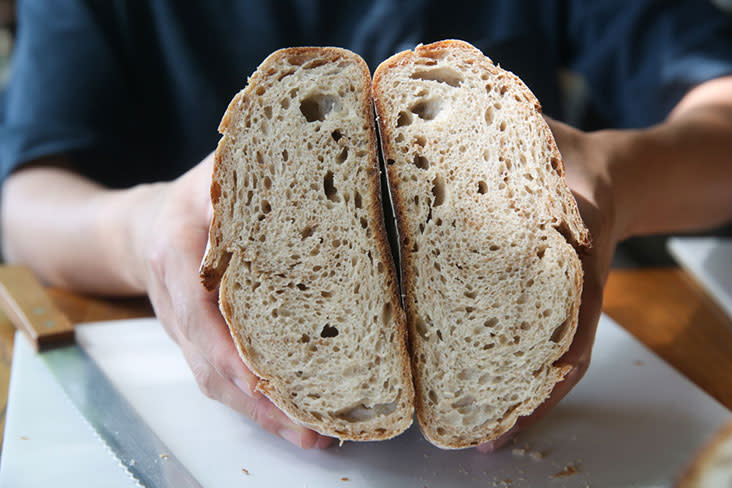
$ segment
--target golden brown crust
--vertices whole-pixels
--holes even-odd
[[[401,371],[395,371],[393,375],[400,376],[399,383],[404,386],[400,403],[404,402],[410,407],[410,412],[401,423],[361,433],[355,426],[353,431],[338,430],[328,423],[318,419],[299,407],[289,395],[284,395],[275,378],[264,373],[249,350],[247,340],[235,326],[229,328],[240,356],[249,369],[259,378],[256,388],[269,398],[294,421],[323,434],[346,440],[370,441],[387,439],[399,434],[411,425],[414,393],[411,378],[406,342],[407,334],[405,317],[399,298],[396,274],[385,230],[381,200],[376,137],[371,101],[370,86],[371,77],[367,66],[361,58],[349,51],[337,48],[300,47],[278,50],[266,58],[249,80],[247,87],[234,97],[222,119],[219,130],[223,134],[242,112],[242,108],[255,96],[258,85],[274,73],[271,67],[279,60],[287,57],[289,64],[306,63],[315,57],[332,62],[345,58],[358,64],[362,72],[363,86],[368,88],[358,95],[361,106],[361,117],[368,123],[369,133],[368,156],[371,166],[367,171],[372,204],[368,208],[373,236],[385,267],[386,281],[384,290],[388,293],[397,327]],[[221,214],[217,206],[220,190],[222,155],[225,143],[222,137],[214,157],[214,168],[211,187],[211,196],[214,207],[214,216],[210,230],[208,248],[201,267],[201,278],[206,288],[213,289],[220,284],[220,305],[225,318],[231,317],[233,307],[224,291],[228,288],[225,272],[232,255],[223,248],[221,231],[218,225]]]
[[[439,58],[449,51],[467,51],[470,55],[484,57],[481,52],[464,41],[446,40],[427,45],[417,46],[414,50],[398,53],[382,63],[375,72],[373,82],[373,97],[390,189],[399,236],[403,292],[405,296],[404,303],[407,317],[416,317],[418,312],[414,301],[415,287],[411,269],[412,253],[407,232],[407,206],[401,191],[399,175],[389,162],[399,157],[392,143],[394,136],[386,122],[388,114],[384,101],[388,97],[381,91],[390,89],[383,80],[386,73],[401,66],[411,64],[418,57],[432,57]],[[528,415],[539,405],[521,405],[503,419],[498,427],[476,438],[462,439],[458,442],[451,442],[438,433],[425,402],[427,394],[422,384],[422,379],[416,359],[419,354],[414,339],[418,334],[414,320],[407,320],[409,331],[409,346],[412,359],[412,374],[415,385],[415,407],[420,428],[426,438],[436,446],[451,449],[470,447],[494,440],[510,429],[521,415]],[[576,250],[584,250],[590,247],[590,236],[582,221],[571,193],[567,192],[565,201],[573,216],[574,222],[580,230],[580,238],[571,242]],[[574,276],[574,285],[578,298],[572,305],[569,315],[568,336],[572,338],[577,328],[583,272],[578,260]],[[537,396],[543,401],[551,392],[555,384],[562,380],[572,367],[558,366],[551,369],[543,389]],[[500,74],[506,77],[518,86],[523,87],[522,93],[526,102],[532,105],[537,112],[541,112],[540,103],[518,77],[506,71]],[[559,164],[555,169],[560,176],[565,175],[562,159],[550,130],[545,124],[545,136]],[[571,341],[567,341],[555,360],[568,350]]]

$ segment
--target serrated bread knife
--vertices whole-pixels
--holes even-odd
[[[26,335],[52,374],[75,406],[132,477],[140,484],[146,487],[197,487],[201,486],[148,426],[129,403],[117,390],[85,350],[75,342],[74,327],[67,317],[56,308],[37,279],[27,268],[18,266],[0,267],[0,305],[14,325]]]

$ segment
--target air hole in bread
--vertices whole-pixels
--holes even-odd
[[[441,110],[442,108],[442,100],[438,98],[432,98],[415,103],[409,110],[425,121],[429,121],[435,119]]]
[[[367,402],[365,401],[352,408],[344,409],[335,413],[335,416],[339,418],[353,423],[367,421],[372,419],[375,417],[384,417],[388,416],[395,411],[399,404],[398,402],[399,396],[397,396],[397,400],[393,402],[387,403],[376,404],[371,407],[367,406]]]
[[[475,291],[466,291],[465,293],[464,291],[464,296],[468,298],[472,299],[476,298],[477,294],[477,292]]]
[[[387,161],[387,165],[393,165],[395,162],[395,160],[393,159],[388,159]]]
[[[360,223],[361,227],[365,229],[368,227],[368,223],[366,219],[363,217],[360,218]]]
[[[446,84],[453,87],[458,87],[463,81],[463,76],[458,72],[448,67],[439,67],[433,69],[421,71],[417,71],[411,74],[409,78],[413,79],[429,81],[435,81]]]
[[[506,123],[505,121],[501,121],[499,125],[499,130],[502,132],[506,130]]]
[[[313,69],[320,66],[327,64],[329,61],[326,59],[315,59],[302,66],[304,67],[301,67],[306,70]]]
[[[343,164],[341,163],[345,162],[348,157],[348,149],[347,147],[343,147],[342,151],[336,156],[336,162],[339,164]]]
[[[301,236],[302,240],[303,240],[313,235],[314,231],[317,226],[318,225],[307,225],[301,232]]]
[[[289,154],[287,150],[283,150],[282,153],[282,158],[284,162],[287,162],[289,158]]]
[[[331,133],[331,137],[332,137],[334,141],[338,142],[343,136],[342,132],[338,129],[336,129]]]
[[[421,317],[417,317],[415,320],[415,328],[417,332],[422,338],[426,340],[428,337],[428,327],[425,321]]]
[[[481,194],[485,194],[487,191],[487,184],[485,181],[481,180],[478,183],[478,193]]]
[[[432,183],[432,193],[434,197],[433,206],[435,207],[439,206],[443,204],[446,198],[446,185],[444,180],[441,175],[436,175]]]
[[[458,409],[458,411],[467,407],[471,406],[475,402],[475,398],[471,395],[466,395],[451,404],[452,407]],[[465,413],[464,411],[459,413]],[[461,375],[463,372],[461,370]]]
[[[437,434],[441,436],[444,436],[446,434],[446,430],[442,427],[438,427],[436,430]]]
[[[423,136],[416,136],[414,140],[415,144],[420,145],[418,146],[424,147],[426,144],[426,138]]]
[[[506,85],[502,85],[500,89],[500,95],[502,95],[502,96],[506,94],[508,90],[508,86]]]
[[[551,336],[550,340],[555,343],[561,343],[566,335],[569,325],[570,320],[568,318],[560,325],[555,329]]]
[[[428,169],[430,165],[429,162],[426,157],[418,155],[414,155],[414,165],[418,168],[424,170]]]
[[[412,122],[412,115],[408,112],[404,111],[400,111],[398,115],[397,122],[397,127],[401,127],[410,125]]]
[[[393,310],[391,302],[386,302],[383,306],[381,319],[383,324],[386,326],[390,325],[393,318]]]
[[[297,54],[290,56],[287,58],[287,62],[291,65],[295,66],[299,66],[306,62],[309,58],[304,54]]]
[[[495,328],[498,323],[499,322],[497,318],[491,318],[487,320],[486,320],[483,325],[488,328]]]
[[[494,117],[494,111],[492,107],[488,106],[485,111],[484,116],[486,122],[489,126],[493,123]]]
[[[272,110],[271,106],[267,106],[265,107],[264,108],[264,112],[265,116],[267,119],[271,119],[272,117]]]
[[[327,171],[323,181],[323,189],[326,197],[329,201],[334,202],[339,202],[340,200],[337,190],[334,185],[333,178],[334,176],[332,171]]]
[[[443,337],[441,331],[439,330],[437,330],[436,333],[437,336],[440,341],[443,341]]]
[[[540,259],[543,259],[544,255],[545,255],[546,247],[542,247],[544,246],[537,248],[536,256]]]
[[[255,90],[256,95],[260,96],[264,94],[266,90],[267,89],[263,86],[259,86],[256,91]]]
[[[334,96],[320,93],[313,93],[302,100],[300,104],[300,110],[308,122],[323,121],[326,117],[336,106],[337,100]]]
[[[429,390],[428,395],[429,401],[433,403],[433,404],[437,404],[438,403],[438,399],[437,395],[434,390]]]
[[[261,209],[264,214],[268,214],[272,209],[270,204],[267,200],[263,200],[261,204]]]
[[[256,161],[260,164],[264,164],[264,158],[261,152],[259,151],[257,151],[255,155],[256,159]],[[256,183],[255,184],[256,186]]]
[[[395,141],[395,142],[400,143],[404,141],[404,134],[400,133],[396,136]],[[407,149],[406,148],[402,148],[402,152],[406,152]]]
[[[337,328],[326,323],[321,331],[320,336],[323,338],[333,338],[339,335],[339,332]]]
[[[310,336],[306,334],[302,334],[302,335],[299,340],[300,343],[308,343],[310,340]]]
[[[560,160],[558,158],[554,157],[550,159],[550,162],[551,166],[554,171],[560,174],[561,174],[560,170],[561,164]]]
[[[489,83],[485,85],[486,94],[487,92],[489,95],[492,90],[492,84]]]
[[[360,192],[357,191],[359,190],[354,190],[354,204],[355,208],[360,209],[362,208],[362,198]]]
[[[270,189],[272,185],[271,179],[267,176],[266,175],[263,181],[263,184],[266,189]]]

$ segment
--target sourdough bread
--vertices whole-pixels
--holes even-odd
[[[233,98],[219,127],[222,137],[216,151],[211,191],[214,212],[207,251],[200,272],[204,283],[210,290],[219,285],[220,306],[243,361],[260,378],[257,388],[295,421],[320,433],[346,440],[371,440],[391,438],[405,430],[413,420],[413,390],[406,347],[406,332],[395,272],[384,229],[369,70],[361,58],[347,50],[332,48],[294,48],[276,51],[263,62],[249,80],[247,87]]]
[[[460,41],[442,41],[397,54],[380,65],[373,78],[373,92],[388,178],[400,236],[401,265],[419,424],[428,441],[442,448],[464,448],[495,439],[512,427],[519,416],[529,414],[546,399],[555,384],[563,378],[569,369],[553,365],[568,349],[576,329],[583,279],[582,268],[576,249],[589,247],[589,236],[564,177],[563,162],[534,95],[516,76],[498,67],[473,46]]]

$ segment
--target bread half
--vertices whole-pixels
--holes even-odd
[[[257,388],[295,421],[320,433],[346,440],[373,440],[391,438],[410,426],[413,414],[413,396],[403,312],[399,300],[396,275],[384,230],[369,69],[360,57],[346,50],[333,48],[294,48],[276,51],[263,62],[249,80],[247,87],[233,98],[219,127],[222,137],[216,151],[211,191],[214,213],[207,250],[200,272],[204,283],[210,290],[219,285],[220,307],[243,361],[260,378]]]
[[[576,329],[583,279],[582,268],[576,249],[589,246],[589,236],[564,178],[562,159],[535,97],[518,77],[496,66],[476,48],[461,41],[442,41],[397,54],[380,65],[374,76],[373,91],[383,150],[400,237],[401,265],[419,424],[428,441],[442,448],[464,448],[495,439],[514,425],[518,417],[533,412],[569,370],[552,364],[568,349]]]

